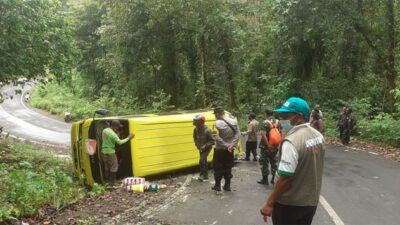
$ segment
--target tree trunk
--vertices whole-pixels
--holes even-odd
[[[200,39],[201,51],[201,72],[203,79],[204,84],[203,99],[203,107],[207,106],[209,99],[208,100],[209,94],[208,96],[209,90],[209,83],[206,65],[206,43],[204,35],[202,35]]]
[[[387,53],[388,51],[387,62],[387,70],[385,74],[387,82],[388,82],[388,97],[387,101],[388,101],[389,112],[392,113],[396,111],[395,104],[395,98],[394,93],[391,92],[396,88],[396,82],[397,72],[395,68],[395,54],[394,52],[396,47],[395,32],[394,8],[394,4],[393,0],[387,0],[387,8],[388,30],[388,46]]]

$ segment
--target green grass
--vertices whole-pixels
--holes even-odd
[[[35,214],[43,205],[48,204],[58,209],[64,205],[73,203],[84,197],[88,194],[93,194],[78,183],[73,172],[70,160],[60,159],[56,157],[52,151],[40,149],[30,144],[1,138],[0,141],[0,223],[7,220]],[[103,191],[96,190],[96,194],[104,193],[104,188]]]

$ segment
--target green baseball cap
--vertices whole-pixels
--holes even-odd
[[[304,100],[300,98],[296,97],[290,97],[281,107],[281,108],[273,110],[274,113],[301,113],[306,117],[308,117],[310,113],[310,109],[308,103]]]

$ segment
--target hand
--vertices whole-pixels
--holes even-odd
[[[135,136],[135,134],[131,133],[132,134],[128,134],[130,135],[128,136],[130,140],[134,138]]]
[[[231,152],[234,150],[234,146],[231,144],[229,145],[228,146],[228,151]]]
[[[266,203],[261,207],[260,211],[261,215],[266,216],[271,216],[273,211],[273,206],[270,206]],[[266,223],[266,219],[265,217],[265,221]]]
[[[206,149],[205,145],[204,147],[203,145],[200,150],[203,151]]]

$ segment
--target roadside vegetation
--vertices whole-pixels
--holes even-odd
[[[58,209],[75,202],[83,198],[88,195],[101,194],[105,192],[104,186],[97,186],[90,191],[80,185],[73,173],[72,166],[70,160],[62,159],[56,157],[53,151],[39,148],[31,144],[21,142],[1,137],[0,142],[0,223],[5,221],[33,215],[39,211],[42,206],[46,205]]]

